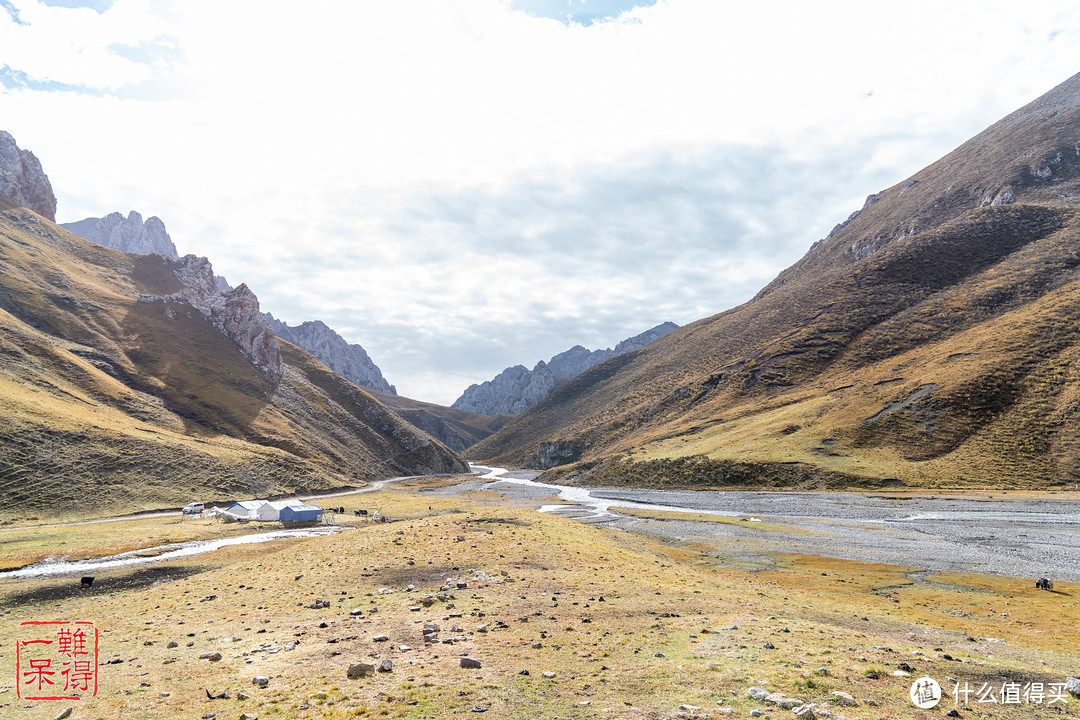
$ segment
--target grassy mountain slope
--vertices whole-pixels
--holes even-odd
[[[511,415],[485,415],[448,407],[373,390],[367,390],[369,394],[391,409],[404,419],[456,451],[461,452],[500,429],[511,419]]]
[[[1080,180],[1080,76],[1076,76],[902,183],[883,191],[744,305],[677,330],[640,351],[608,362],[575,379],[469,452],[476,457],[511,464],[526,463],[542,442],[564,441],[578,462],[563,474],[588,473],[592,481],[697,484],[875,484],[887,478],[921,485],[1072,485],[1080,476],[1073,419],[1080,397],[1075,368],[1080,300],[1080,216],[1076,193]]]
[[[170,261],[156,255],[134,256],[88,243],[24,209],[0,210],[0,492],[3,515],[68,513],[86,515],[174,506],[195,499],[213,500],[357,485],[371,478],[462,469],[462,459],[297,348],[281,343],[285,369],[281,376],[262,373],[221,333],[185,302],[139,303],[138,295],[165,295],[181,289]]]

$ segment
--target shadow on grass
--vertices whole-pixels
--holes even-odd
[[[92,596],[110,594],[115,592],[143,589],[160,582],[169,582],[185,578],[199,573],[209,568],[198,566],[154,566],[140,569],[124,575],[95,576],[93,586],[88,588],[81,587],[81,576],[70,576],[56,579],[46,585],[42,585],[29,590],[0,596],[0,606],[13,607],[48,602],[56,602],[79,596]]]

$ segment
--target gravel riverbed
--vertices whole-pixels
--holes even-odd
[[[441,491],[449,493],[480,489],[529,502],[541,509],[592,523],[715,549],[717,555],[732,563],[771,565],[776,553],[807,553],[861,561],[904,565],[930,571],[949,571],[1074,581],[1080,581],[1080,496],[1070,493],[1034,497],[982,491],[968,495],[909,495],[864,493],[650,490],[630,488],[581,488],[535,483],[535,473],[502,471]],[[717,514],[741,519],[730,523],[677,519],[655,520],[620,514],[619,507]]]

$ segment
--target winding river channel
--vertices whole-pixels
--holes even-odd
[[[536,482],[534,473],[474,466],[482,474],[474,481],[485,490],[510,497],[529,498],[544,512],[552,512],[593,524],[599,524],[714,549],[719,555],[741,562],[768,564],[775,553],[805,553],[910,566],[924,569],[1080,581],[1080,497],[1070,492],[1036,497],[998,492],[918,496],[864,493],[658,490],[627,488],[570,487]],[[619,508],[723,516],[748,522],[712,522],[690,519],[649,519],[621,513]]]

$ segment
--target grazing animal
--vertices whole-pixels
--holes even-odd
[[[81,579],[81,587],[87,588],[92,587],[94,580],[94,576],[83,576]]]
[[[355,511],[355,514],[358,516],[367,517],[369,513],[368,514],[368,510],[364,509],[360,509]]]
[[[1036,589],[1041,589],[1051,591],[1053,590],[1053,581],[1047,578],[1043,577],[1038,580],[1035,585]]]

